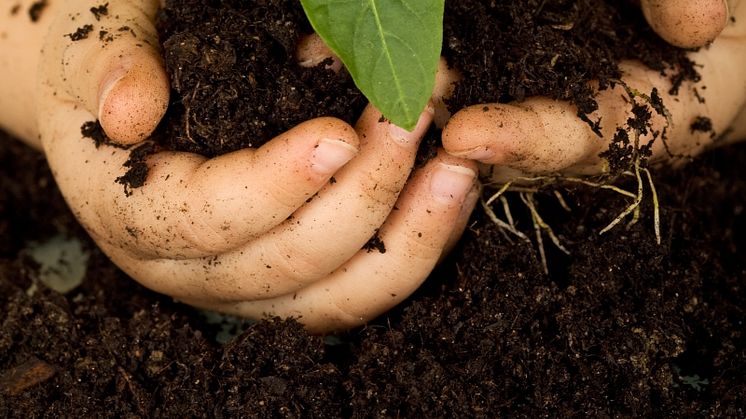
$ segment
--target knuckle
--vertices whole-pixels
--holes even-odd
[[[290,211],[296,209],[303,199],[310,195],[308,190],[313,185],[321,182],[314,178],[304,178],[304,181],[299,178],[293,182],[288,182],[284,179],[280,177],[275,177],[270,179],[268,186],[265,193],[270,205],[267,211],[274,212],[271,208],[279,209],[286,211]]]
[[[320,262],[323,259],[302,250],[288,240],[277,240],[270,246],[266,250],[268,254],[267,263],[274,270],[276,274],[282,278],[304,286],[323,278],[330,273]]]
[[[361,310],[353,308],[350,302],[352,296],[332,296],[332,306],[335,312],[331,315],[336,318],[338,322],[346,327],[354,327],[363,324],[379,313],[367,312],[360,312]]]
[[[361,174],[362,178],[359,189],[362,198],[369,202],[372,207],[390,207],[398,197],[401,192],[403,187],[402,182],[397,179],[387,179],[379,173],[386,170],[379,170],[372,172],[366,172]]]
[[[437,260],[443,250],[445,242],[441,238],[442,234],[426,228],[414,227],[407,231],[398,233],[399,237],[392,240],[400,240],[402,243],[402,248],[400,265],[405,266],[413,264],[425,264]]]
[[[182,207],[176,212],[180,215],[178,220],[179,226],[179,230],[190,248],[207,255],[216,254],[226,251],[233,245],[225,230],[216,226],[222,221],[211,216],[211,205],[203,199],[204,205],[190,205],[184,202]]]

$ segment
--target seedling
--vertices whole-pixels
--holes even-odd
[[[432,93],[442,44],[444,0],[300,0],[305,12],[314,29],[347,68],[360,91],[381,111],[384,117],[393,123],[408,130],[413,130]]]

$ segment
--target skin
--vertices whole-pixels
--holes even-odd
[[[160,119],[168,102],[168,84],[159,55],[153,24],[158,2],[146,0],[109,1],[109,13],[98,22],[89,11],[92,2],[79,0],[52,1],[34,25],[25,14],[32,1],[23,1],[18,15],[1,14],[0,59],[0,125],[33,146],[43,150],[66,201],[94,240],[120,268],[144,285],[186,303],[255,318],[270,314],[297,317],[312,331],[321,333],[360,325],[396,305],[420,285],[454,239],[459,236],[476,201],[475,163],[442,153],[424,167],[412,172],[418,143],[433,119],[433,106],[424,110],[417,128],[411,133],[383,121],[375,108],[367,108],[354,128],[335,118],[318,118],[298,125],[257,149],[247,149],[212,159],[189,153],[163,152],[149,158],[150,172],[146,184],[127,197],[115,179],[123,174],[128,151],[109,146],[95,147],[91,140],[81,138],[81,124],[98,118],[111,139],[129,145],[147,137]],[[376,232],[386,245],[387,253],[360,250]],[[90,38],[74,42],[66,36],[86,24],[95,25]],[[97,37],[100,29],[118,34],[114,42],[102,43]],[[117,29],[126,24],[136,35]]]
[[[692,133],[689,128],[695,117],[704,115],[711,118],[716,133],[728,133],[722,144],[746,138],[746,71],[746,5],[733,0],[729,5],[721,0],[690,0],[682,1],[642,0],[641,6],[650,24],[665,39],[678,45],[693,46],[712,44],[691,54],[692,60],[701,65],[702,82],[685,84],[677,97],[668,95],[670,84],[667,78],[637,62],[629,61],[621,63],[625,81],[630,87],[649,94],[655,86],[671,114],[673,123],[668,132],[668,142],[672,153],[692,157],[713,144],[708,133]],[[466,108],[454,114],[443,131],[444,148],[451,154],[480,161],[499,184],[519,177],[550,173],[560,173],[570,175],[604,173],[606,163],[597,155],[607,149],[616,127],[623,125],[630,116],[631,105],[625,102],[625,92],[621,86],[599,92],[597,99],[599,110],[590,116],[593,121],[601,117],[603,138],[599,138],[586,124],[576,117],[577,109],[571,104],[539,97],[513,104],[481,104]],[[654,147],[654,161],[673,163],[660,140]],[[665,118],[655,115],[653,123],[656,130],[661,130],[666,124]],[[695,95],[694,87],[705,100],[702,104]],[[736,22],[727,18],[729,12]],[[642,137],[642,144],[650,138]]]
[[[299,317],[311,331],[322,332],[359,325],[392,307],[417,288],[462,229],[479,193],[474,185],[475,163],[442,153],[408,179],[419,139],[432,119],[447,120],[440,97],[448,92],[456,73],[441,71],[434,99],[415,131],[409,134],[380,120],[380,113],[368,107],[354,128],[329,117],[309,121],[283,134],[260,149],[244,150],[210,160],[188,153],[161,153],[148,160],[151,172],[146,184],[127,199],[114,179],[122,174],[127,153],[112,147],[98,148],[80,137],[81,124],[98,116],[112,139],[129,144],[147,136],[161,114],[167,95],[152,26],[155,4],[146,0],[110,2],[110,13],[140,29],[136,39],[125,36],[112,46],[101,48],[95,39],[73,43],[61,35],[73,32],[87,20],[97,25],[86,12],[90,4],[79,1],[53,2],[37,26],[20,17],[0,17],[8,21],[6,37],[0,36],[0,49],[11,52],[0,59],[0,90],[11,93],[0,99],[0,124],[34,146],[42,146],[68,203],[94,239],[119,266],[144,285],[194,305],[251,317],[269,314]],[[536,98],[518,105],[481,105],[455,113],[444,131],[444,144],[451,154],[499,165],[494,172],[506,179],[519,173],[596,173],[604,168],[597,156],[607,145],[575,118],[575,110],[568,104]],[[677,99],[663,97],[673,113],[676,130],[670,140],[677,150],[696,153],[710,140],[689,135],[687,127],[692,115],[710,115],[719,133],[731,125],[734,139],[744,134],[739,113],[744,103],[743,48],[741,27],[730,23],[713,45],[693,57],[704,65],[707,104],[696,104],[689,90]],[[706,9],[706,14],[661,12],[649,1],[641,4],[655,29],[674,27],[702,43],[721,30],[704,31],[723,11]],[[629,114],[618,90],[602,92],[599,98],[606,134]],[[632,62],[623,64],[627,82],[644,92],[656,85],[667,92],[665,79]],[[384,254],[359,250],[377,230],[388,251]],[[299,51],[299,62],[317,61],[325,51],[312,41],[308,52]],[[64,9],[81,11],[81,19],[71,23]],[[741,10],[732,4],[729,11],[738,17]],[[98,71],[86,73],[92,62]],[[44,44],[43,54],[33,54]]]

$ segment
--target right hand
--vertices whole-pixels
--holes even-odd
[[[106,145],[96,148],[91,140],[81,138],[81,124],[98,118],[112,140],[130,145],[148,137],[160,119],[168,100],[168,85],[157,48],[158,42],[153,23],[159,2],[152,0],[109,1],[109,13],[97,22],[89,11],[90,1],[74,0],[61,5],[44,46],[40,76],[39,123],[42,144],[55,177],[69,205],[93,238],[120,268],[147,287],[193,305],[255,318],[268,314],[299,317],[311,330],[320,332],[357,326],[384,312],[408,296],[425,279],[453,237],[458,237],[476,200],[475,163],[441,154],[409,178],[418,143],[433,118],[432,110],[424,112],[416,129],[411,134],[381,120],[380,113],[369,105],[354,128],[339,120],[325,117],[308,121],[282,134],[260,148],[242,150],[211,159],[190,153],[162,152],[148,158],[149,173],[145,185],[127,197],[115,179],[123,174],[129,151]],[[138,35],[122,32],[113,42],[101,43],[97,35],[100,29],[115,30],[126,24]],[[87,39],[74,42],[64,36],[89,23],[95,27]],[[360,250],[376,232],[385,244],[386,252]]]
[[[691,157],[705,150],[715,139],[710,132],[692,132],[691,125],[697,116],[708,116],[711,120],[716,134],[727,134],[724,140],[731,141],[746,138],[746,3],[731,0],[730,11],[735,20],[730,21],[728,4],[723,0],[641,0],[641,6],[649,24],[666,40],[674,45],[686,47],[703,46],[700,50],[690,54],[703,78],[698,84],[684,83],[677,96],[668,94],[672,83],[668,78],[636,61],[625,61],[620,64],[624,80],[632,89],[648,94],[656,87],[671,116],[671,123],[667,130],[667,148],[660,139],[653,145],[653,160],[658,161],[675,161],[682,156]],[[453,155],[477,160],[490,166],[493,181],[502,183],[539,174],[593,175],[602,174],[607,166],[599,154],[607,149],[617,127],[623,127],[632,113],[623,86],[618,86],[598,92],[596,99],[600,109],[588,116],[593,120],[601,120],[602,139],[592,131],[588,125],[577,117],[577,108],[569,103],[535,96],[520,103],[474,105],[459,111],[450,120],[443,132],[444,148]],[[653,114],[653,131],[662,132],[668,121],[662,116]],[[641,143],[649,141],[651,136],[642,136]]]

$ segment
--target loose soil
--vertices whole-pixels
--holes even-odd
[[[310,336],[294,321],[265,320],[250,326],[229,344],[216,343],[219,330],[200,313],[140,287],[108,261],[77,224],[57,191],[43,157],[8,139],[0,137],[0,306],[4,315],[0,327],[0,415],[99,416],[399,417],[592,416],[686,416],[745,417],[746,338],[743,333],[746,295],[746,181],[741,170],[746,164],[746,145],[712,151],[681,170],[654,172],[662,208],[663,244],[655,245],[649,201],[644,201],[641,221],[629,228],[619,227],[600,237],[597,232],[629,204],[615,193],[586,188],[561,190],[572,211],[563,210],[551,193],[535,197],[542,213],[571,253],[568,258],[548,245],[550,274],[544,274],[535,246],[503,234],[478,211],[458,248],[411,299],[366,327],[327,339]],[[618,77],[614,62],[626,57],[646,58],[650,65],[683,64],[681,52],[664,46],[649,33],[632,5],[624,0],[614,4],[580,1],[447,2],[447,17],[480,20],[502,39],[515,39],[512,44],[487,44],[477,59],[468,44],[491,31],[458,34],[469,25],[446,19],[445,52],[454,63],[458,54],[468,54],[458,66],[480,78],[481,66],[470,69],[463,63],[495,61],[500,74],[460,90],[451,106],[544,94],[592,107],[592,98],[581,87],[588,78],[611,79]],[[308,29],[305,22],[283,32],[285,19],[298,18],[297,1],[256,1],[253,18],[272,23],[273,30],[245,24],[245,12],[236,11],[241,2],[225,1],[226,14],[209,17],[217,2],[197,2],[185,8],[196,14],[190,24],[200,29],[186,36],[173,24],[161,26],[190,48],[215,48],[214,54],[195,54],[208,61],[221,62],[249,42],[247,30],[264,39],[249,48],[270,44],[269,54],[285,54],[284,65],[305,74],[291,63],[293,39]],[[59,234],[81,239],[91,254],[84,284],[64,296],[40,285],[38,267],[23,250],[29,241],[43,240]],[[233,115],[219,98],[199,97],[209,105],[202,117],[170,117],[168,125],[190,120],[190,132],[217,115]],[[324,86],[352,90],[342,76],[316,69],[308,78],[293,78],[278,70],[275,79],[329,78]],[[520,229],[530,231],[530,219],[515,198],[513,204]],[[250,134],[286,128],[260,126],[240,117]],[[240,36],[206,34],[206,29],[241,28]],[[295,87],[282,94],[319,100]],[[185,149],[207,147],[192,134]],[[171,109],[187,114],[186,94]],[[205,138],[218,138],[222,128],[209,128]],[[255,138],[235,130],[225,130],[234,138]],[[357,97],[339,109],[347,111],[359,105]],[[254,73],[243,71],[239,84],[245,85]],[[355,115],[335,114],[352,122]],[[585,62],[586,72],[572,70]],[[341,95],[328,93],[335,103]],[[686,70],[680,75],[697,78]]]
[[[655,245],[649,206],[638,224],[628,230],[620,227],[601,237],[597,232],[628,204],[613,193],[585,189],[563,191],[573,210],[566,214],[551,196],[540,197],[538,203],[573,256],[550,256],[550,276],[544,275],[533,246],[507,238],[478,212],[458,249],[411,299],[365,328],[327,340],[309,335],[294,321],[262,321],[225,346],[214,342],[218,331],[198,313],[139,286],[108,261],[77,224],[56,189],[43,157],[8,138],[0,138],[0,327],[0,417],[36,416],[69,417],[111,416],[224,417],[454,417],[538,416],[744,417],[746,402],[746,337],[744,331],[746,288],[746,183],[742,169],[746,163],[746,146],[742,145],[707,154],[681,170],[655,173],[662,206],[664,240],[662,246]],[[38,268],[22,251],[29,240],[42,240],[60,233],[82,239],[91,254],[84,285],[63,296],[38,283]],[[34,283],[40,288],[32,297],[26,292]],[[525,213],[518,226],[530,228]]]
[[[170,77],[173,95],[162,143],[168,148],[214,156],[247,147],[258,147],[273,137],[304,121],[321,116],[336,116],[352,123],[367,103],[346,72],[337,73],[321,68],[305,68],[299,65],[295,57],[297,44],[301,36],[313,32],[298,0],[220,1],[168,1],[159,19],[159,32],[163,44],[165,61]]]

